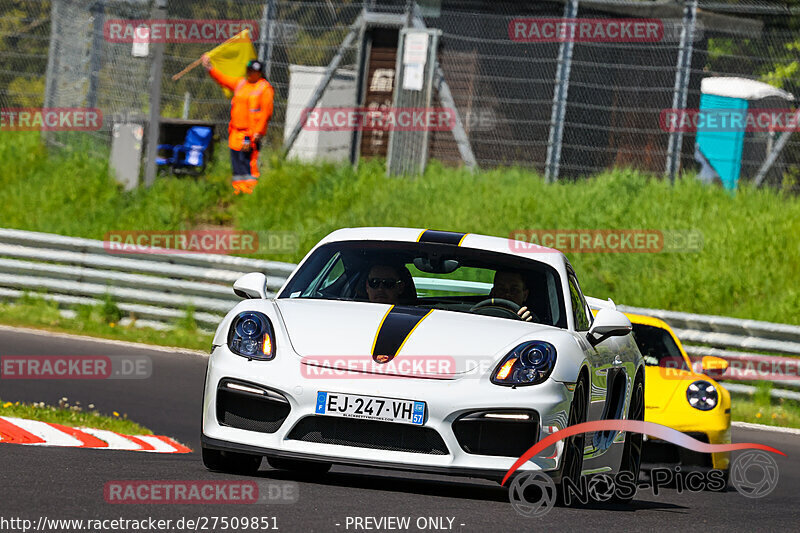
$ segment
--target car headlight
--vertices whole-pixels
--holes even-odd
[[[718,404],[718,393],[716,389],[710,382],[703,380],[699,380],[690,384],[687,389],[686,395],[688,403],[693,407],[699,410],[706,411],[713,409]]]
[[[249,359],[270,360],[274,358],[275,352],[274,332],[271,322],[263,313],[249,311],[241,313],[232,321],[228,337],[228,346],[232,352]]]
[[[528,341],[514,348],[501,362],[495,370],[491,379],[492,383],[509,386],[522,386],[538,384],[546,380],[551,374],[556,362],[556,349],[552,344],[541,341]]]

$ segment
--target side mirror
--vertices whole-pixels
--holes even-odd
[[[233,290],[236,295],[242,298],[249,299],[267,299],[266,288],[267,278],[263,273],[253,272],[241,276],[233,285]]]
[[[713,356],[704,356],[701,361],[702,371],[711,377],[718,377],[723,375],[727,370],[729,366],[728,361],[722,358]]]
[[[594,321],[589,331],[589,336],[601,337],[622,336],[626,335],[632,331],[632,326],[630,320],[621,312],[608,308],[602,308],[597,313]]]

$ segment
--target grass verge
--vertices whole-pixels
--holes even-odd
[[[774,426],[800,428],[800,403],[792,400],[781,398],[772,398],[769,393],[773,385],[769,382],[759,382],[756,386],[756,392],[752,394],[731,394],[732,404],[731,420]]]
[[[62,316],[57,305],[37,295],[26,294],[18,302],[0,304],[0,323],[13,326],[30,327],[56,332],[84,335],[109,339],[173,347],[178,347],[207,352],[211,346],[213,334],[197,329],[189,312],[186,319],[180,321],[167,330],[160,330],[144,327],[138,327],[132,324],[124,326],[118,325],[122,314],[115,311],[113,302],[108,300],[104,303],[96,306],[79,306],[76,310],[76,316],[72,318]]]
[[[0,416],[30,419],[72,427],[85,427],[108,430],[127,435],[151,435],[152,431],[128,419],[126,414],[121,414],[113,412],[112,416],[106,416],[95,410],[93,405],[89,404],[86,409],[77,402],[71,406],[67,398],[62,398],[57,406],[45,405],[43,401],[30,404],[4,401],[0,398]]]

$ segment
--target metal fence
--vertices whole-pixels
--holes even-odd
[[[276,90],[276,106],[268,137],[277,150],[283,141],[291,65],[327,67],[361,11],[403,13],[417,5],[425,26],[441,30],[438,62],[477,163],[482,168],[513,164],[530,167],[554,179],[571,179],[615,167],[631,167],[659,174],[695,169],[695,134],[669,134],[659,124],[661,110],[677,107],[698,108],[701,77],[736,76],[765,81],[792,94],[800,94],[800,75],[795,68],[799,46],[796,29],[800,11],[790,3],[767,0],[721,1],[549,0],[526,2],[483,0],[347,0],[329,1],[247,0],[208,2],[168,0],[166,14],[171,19],[234,19],[254,21],[260,29],[256,47],[268,65],[268,78]],[[131,43],[109,43],[103,24],[111,19],[149,19],[153,12],[153,0],[0,0],[0,107],[39,106],[97,106],[104,112],[105,124],[99,132],[49,135],[50,142],[87,148],[105,153],[114,121],[146,117],[150,108],[152,52],[143,57],[134,56]],[[200,67],[174,83],[170,78],[214,44],[172,43],[165,44],[159,99],[162,117],[188,117],[214,122],[224,132],[229,110],[228,100]],[[579,21],[595,18],[656,18],[664,23],[664,38],[657,42],[520,42],[511,38],[508,25],[517,18],[558,18],[575,16]],[[773,132],[760,133],[742,153],[743,178],[755,179],[768,153],[780,145],[783,149],[763,181],[774,184],[799,182],[800,139]],[[461,164],[464,156],[451,132],[433,132],[428,155],[450,164]],[[358,40],[344,50],[340,71],[358,70]]]

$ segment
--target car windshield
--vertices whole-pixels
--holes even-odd
[[[564,328],[567,324],[559,274],[553,267],[541,262],[507,254],[440,244],[380,241],[343,241],[320,246],[303,264],[278,298],[319,299],[374,302],[486,315],[519,321],[515,307],[524,306],[532,313],[533,322]],[[488,302],[492,297],[501,298],[506,301]]]
[[[659,327],[643,325],[634,323],[632,324],[634,337],[638,347],[644,358],[646,366],[659,366],[669,368],[676,368],[689,371],[682,353],[670,334],[667,330]]]

